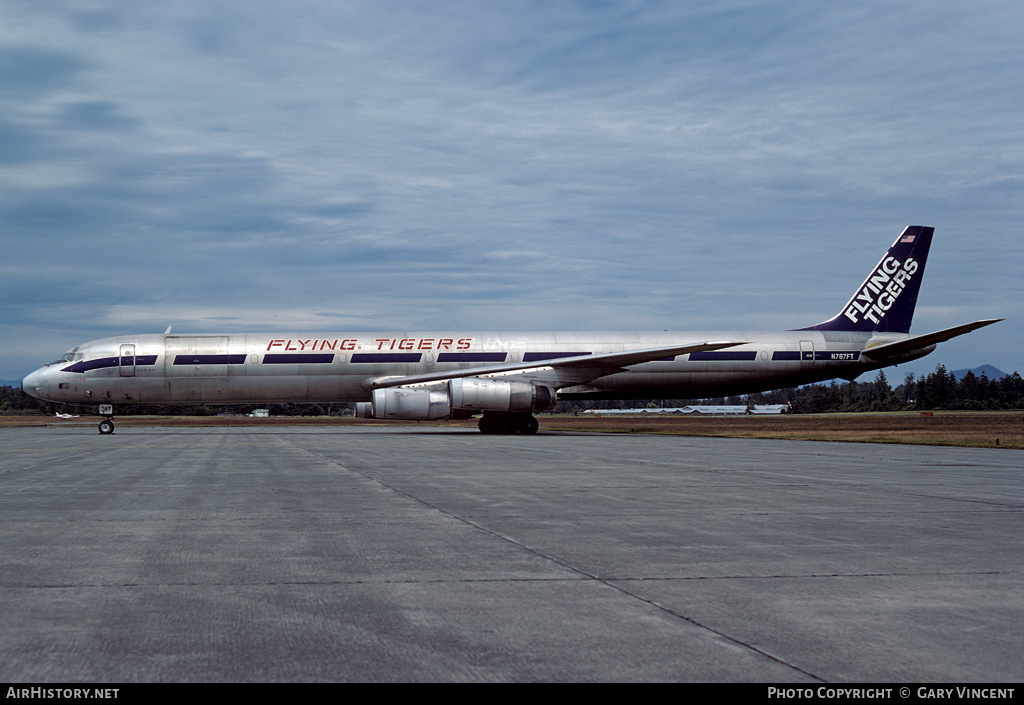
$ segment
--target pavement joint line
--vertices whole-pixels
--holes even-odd
[[[637,600],[656,608],[674,617],[717,636],[741,647],[752,651],[766,658],[822,683],[827,681],[813,673],[767,651],[705,624],[661,604],[654,600],[648,599],[626,590],[617,585],[602,581],[610,587]]]
[[[532,548],[474,522],[445,510],[409,493],[371,476],[344,466],[338,462],[289,440],[288,442],[308,453],[325,461],[333,463],[401,495],[485,533],[497,538],[583,577],[584,581],[594,581],[616,591],[625,596],[717,636],[741,647],[754,652],[770,660],[820,682],[827,681],[812,673],[751,644],[708,626],[694,619],[634,593],[606,578],[602,578],[552,556]]]

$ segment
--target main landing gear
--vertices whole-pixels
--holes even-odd
[[[527,413],[485,412],[477,424],[479,429],[483,434],[504,435],[518,434],[531,435],[538,431],[539,423],[531,414]]]
[[[108,435],[114,433],[113,412],[113,406],[108,404],[99,405],[99,411],[100,415],[105,416],[104,420],[99,423],[98,428],[100,435]]]

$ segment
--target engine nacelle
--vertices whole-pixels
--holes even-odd
[[[442,390],[412,389],[398,389],[388,388],[374,390],[372,403],[368,405],[373,418],[383,418],[425,420],[445,418],[452,412],[448,394]],[[357,404],[356,415],[360,414],[360,405]]]
[[[360,418],[382,418],[420,420],[429,420],[445,418],[468,418],[475,411],[528,412],[545,410],[554,406],[556,400],[555,393],[548,387],[524,381],[497,380],[472,377],[450,380],[446,387],[436,387],[432,389],[413,389],[387,388],[373,390],[372,401],[355,403],[355,417]]]
[[[471,377],[450,380],[448,384],[451,407],[455,409],[465,409],[495,411],[519,411],[524,412],[544,410],[552,407],[555,402],[555,394],[547,387],[529,382]]]

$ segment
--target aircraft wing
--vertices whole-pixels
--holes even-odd
[[[908,353],[942,342],[1003,320],[1004,319],[985,319],[927,334],[869,347],[860,353],[871,360],[878,361]]]
[[[548,380],[562,386],[580,384],[617,371],[629,366],[695,352],[716,350],[745,344],[744,342],[726,341],[714,341],[680,346],[669,346],[636,350],[559,358],[526,363],[512,363],[394,377],[383,377],[372,381],[368,388],[404,387],[430,384],[458,378],[504,376],[516,374],[543,373]]]

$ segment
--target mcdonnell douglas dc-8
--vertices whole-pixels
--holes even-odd
[[[22,382],[24,392],[41,399],[75,405],[97,405],[101,416],[100,433],[113,433],[114,407],[128,405],[301,402],[353,402],[358,417],[415,420],[467,418],[480,413],[479,428],[483,433],[535,433],[539,425],[533,413],[552,409],[558,399],[708,398],[790,387],[837,378],[852,380],[864,373],[929,355],[936,344],[1001,320],[986,319],[922,335],[909,334],[934,228],[913,225],[905,229],[835,317],[813,326],[778,332],[662,332],[482,333],[474,332],[174,335],[143,334],[101,339],[77,346],[56,361],[29,374]]]

